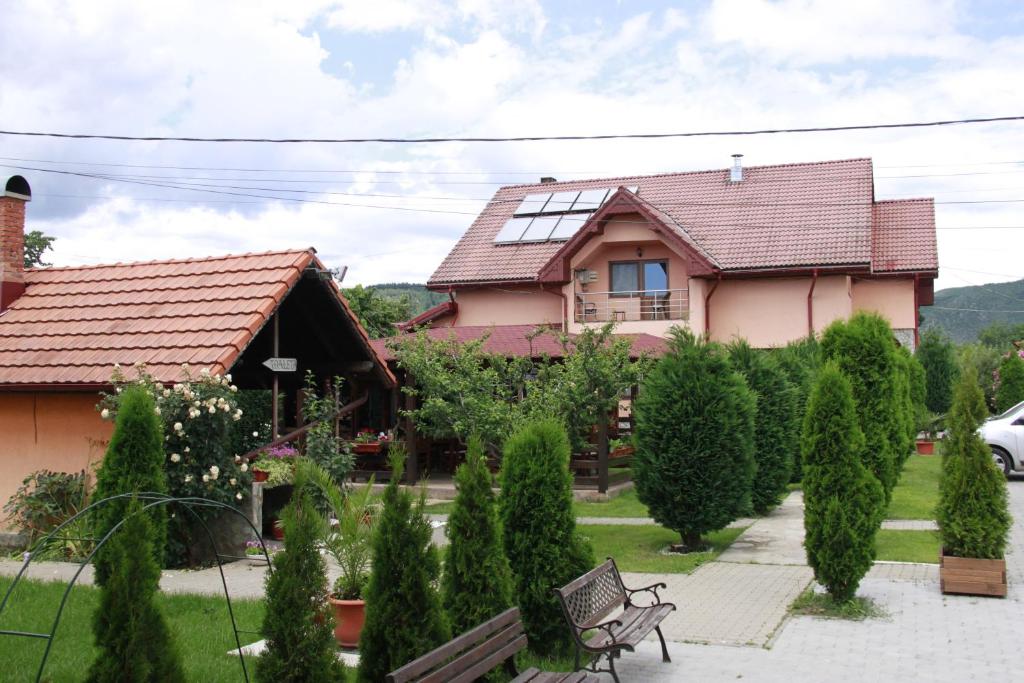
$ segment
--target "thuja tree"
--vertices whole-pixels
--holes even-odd
[[[100,603],[93,616],[93,626],[98,654],[90,669],[87,680],[92,683],[174,683],[185,680],[179,652],[156,599],[161,570],[154,557],[154,544],[157,534],[153,524],[136,499],[131,499],[126,509],[124,522],[105,545],[110,571],[101,590]]]
[[[949,436],[943,461],[943,470],[937,515],[944,551],[953,556],[987,559],[998,559],[1003,557],[1012,520],[1008,508],[1006,480],[1002,471],[994,464],[988,447],[975,431],[987,413],[982,392],[971,372],[965,371],[956,385],[949,421]]]
[[[756,470],[751,489],[751,502],[756,513],[763,514],[778,504],[790,480],[793,464],[793,453],[799,449],[799,437],[802,414],[798,412],[796,391],[784,371],[772,355],[753,349],[746,341],[736,341],[728,347],[732,366],[745,377],[748,386],[757,396],[754,439]]]
[[[414,504],[412,494],[399,486],[406,454],[400,447],[392,446],[390,453],[392,477],[383,495],[383,506],[373,543],[372,572],[366,592],[366,620],[360,639],[360,661],[358,675],[360,681],[376,683],[384,680],[387,673],[417,658],[444,643],[449,638],[449,629],[436,587],[440,572],[440,561],[437,549],[431,542],[432,528],[424,513],[424,500],[422,496]]]
[[[1015,348],[1002,361],[999,366],[997,387],[995,396],[997,412],[1003,412],[1008,410],[1024,399],[1024,360],[1021,356],[1024,351],[1018,352]]]
[[[492,479],[480,441],[475,436],[470,438],[465,462],[455,472],[456,498],[445,530],[450,543],[446,554],[442,584],[443,604],[448,615],[453,633],[462,633],[507,609],[512,603],[511,573],[502,542],[501,528],[492,486]]]
[[[799,422],[806,410],[807,402],[821,365],[821,347],[816,337],[810,336],[791,342],[784,347],[769,351],[786,373],[795,390],[799,429]],[[799,446],[793,452],[793,464],[790,481],[799,482],[802,478],[802,469]]]
[[[749,506],[754,464],[754,421],[757,401],[741,375],[734,370],[722,346],[696,337],[686,331],[675,329],[668,351],[648,374],[634,407],[636,422],[636,454],[634,458],[634,477],[638,496],[658,523],[679,533],[684,547],[690,550],[702,548],[701,534],[724,527],[745,512]]]
[[[821,345],[824,358],[835,362],[850,381],[860,427],[865,437],[860,453],[863,462],[881,483],[887,502],[898,478],[904,440],[899,378],[896,374],[900,372],[895,341],[890,326],[882,317],[872,313],[858,312],[847,321],[838,320],[830,325],[823,334]]]
[[[894,404],[896,408],[896,420],[894,436],[898,458],[896,463],[897,475],[902,469],[902,465],[914,450],[916,430],[916,426],[911,384],[912,378],[911,364],[915,361],[909,352],[904,347],[896,347],[896,366],[895,383],[896,391]]]
[[[931,329],[923,332],[915,355],[925,372],[926,384],[925,399],[928,410],[940,414],[948,412],[952,399],[952,389],[958,375],[958,368],[955,349],[952,342],[940,331]]]
[[[862,464],[859,453],[863,448],[864,437],[859,426],[850,384],[835,364],[829,363],[821,371],[812,393],[804,421],[801,450],[804,461],[804,502],[805,546],[809,565],[814,569],[816,580],[826,588],[835,601],[844,602],[853,597],[860,581],[872,565],[875,555],[875,537],[882,515],[883,492],[880,483]]]
[[[570,445],[563,426],[554,418],[528,424],[517,431],[506,441],[500,477],[501,485],[500,509],[505,549],[513,573],[514,593],[521,610],[531,649],[541,656],[567,652],[570,636],[554,590],[591,569],[594,563],[593,552],[589,544],[577,531],[572,505],[572,476],[569,469]]]
[[[119,409],[111,439],[97,476],[93,500],[97,501],[110,497],[133,492],[167,493],[167,484],[164,470],[163,437],[162,429],[152,397],[141,387],[128,387],[119,396]],[[164,566],[164,553],[167,535],[167,514],[163,505],[150,509],[147,513],[151,526],[148,547],[158,567]],[[109,502],[97,510],[97,537],[102,538],[124,519],[130,503],[128,497]],[[114,551],[106,544],[99,549],[94,557],[96,582],[102,586],[111,574]]]
[[[265,578],[266,610],[262,630],[267,646],[256,666],[256,679],[265,682],[322,682],[342,680],[344,668],[335,655],[336,646],[333,634],[333,619],[327,608],[327,581],[325,561],[319,551],[318,542],[325,534],[326,522],[316,509],[301,475],[295,483],[295,493],[281,515],[285,532],[285,550],[274,555],[272,572]]]

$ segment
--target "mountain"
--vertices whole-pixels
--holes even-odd
[[[447,294],[429,291],[423,284],[409,283],[383,283],[368,286],[365,288],[375,290],[382,296],[394,299],[399,299],[407,295],[411,304],[411,315],[414,316],[448,299]]]
[[[980,331],[993,323],[1018,324],[1024,323],[1024,279],[1014,282],[1000,283],[944,289],[936,292],[933,306],[920,308],[923,319],[922,329],[940,329],[955,341],[961,343],[976,341]]]

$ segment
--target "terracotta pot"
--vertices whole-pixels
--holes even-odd
[[[354,648],[358,646],[360,636],[365,620],[365,600],[341,600],[330,597],[329,602],[333,610],[335,622],[334,634],[337,642],[341,647]]]
[[[935,450],[935,442],[928,440],[917,440],[916,444],[917,448],[917,453],[921,455],[933,455]]]
[[[964,558],[947,555],[944,549],[940,556],[940,590],[945,593],[1001,597],[1006,597],[1007,593],[1006,564],[1004,559],[988,559]]]
[[[256,469],[253,470],[254,478],[254,482],[263,482],[267,481],[269,476],[269,472]]]
[[[272,532],[273,538],[279,541],[283,541],[285,537],[284,528],[280,525],[275,522],[272,527]]]

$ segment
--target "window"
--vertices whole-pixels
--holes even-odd
[[[663,292],[668,290],[668,282],[667,261],[631,261],[629,262],[611,262],[610,267],[610,291],[614,294],[626,296],[640,292]]]

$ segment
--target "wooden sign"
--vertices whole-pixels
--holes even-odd
[[[272,357],[263,362],[263,365],[274,372],[293,372],[297,371],[297,358],[290,358]]]

